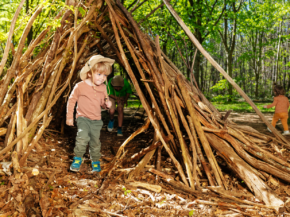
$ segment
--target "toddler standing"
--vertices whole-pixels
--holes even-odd
[[[89,150],[92,163],[92,172],[101,172],[100,162],[99,160],[101,156],[100,149],[101,149],[100,136],[100,132],[104,122],[101,119],[101,106],[103,107],[110,108],[112,104],[108,99],[106,86],[104,83],[112,70],[112,65],[116,62],[112,59],[104,57],[100,55],[96,55],[91,57],[82,69],[80,73],[80,77],[82,81],[76,84],[69,98],[67,105],[67,125],[73,126],[73,114],[76,101],[77,103],[77,109],[76,120],[78,129],[74,151],[75,155],[73,162],[70,167],[70,170],[75,171],[79,171],[82,162],[82,158],[86,151],[87,144],[89,143]]]
[[[288,113],[289,103],[288,99],[285,95],[285,91],[283,87],[279,85],[275,85],[274,90],[274,95],[275,95],[273,103],[269,105],[265,105],[264,108],[271,108],[275,106],[275,111],[272,122],[272,125],[274,128],[276,124],[279,119],[281,120],[284,130],[284,131],[282,135],[290,135],[288,128],[287,119],[288,121]],[[269,128],[267,129],[271,132]]]

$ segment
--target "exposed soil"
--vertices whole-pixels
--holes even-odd
[[[238,124],[251,126],[253,128],[260,132],[268,135],[272,135],[267,129],[266,125],[263,122],[260,118],[256,113],[238,113],[235,112],[231,113],[229,118],[233,121]],[[263,114],[270,123],[271,123],[272,119],[274,113],[263,113]],[[279,131],[283,132],[283,127],[281,123],[281,121],[278,121],[276,125],[276,127]]]
[[[72,161],[74,144],[77,127],[66,127],[66,134],[62,135],[54,130],[46,130],[42,138],[39,142],[40,146],[30,155],[21,180],[27,179],[27,191],[25,200],[20,203],[21,199],[15,188],[17,182],[10,180],[8,176],[1,176],[0,198],[4,198],[2,203],[0,199],[0,216],[10,216],[21,213],[26,213],[26,216],[142,216],[244,216],[245,212],[251,216],[287,216],[286,209],[283,214],[277,214],[269,209],[256,207],[255,209],[230,209],[223,207],[221,202],[231,203],[232,201],[219,200],[205,196],[198,199],[219,203],[219,206],[215,206],[196,203],[193,195],[174,189],[161,179],[156,179],[155,175],[149,173],[146,169],[155,165],[155,156],[144,170],[134,180],[161,186],[162,190],[159,194],[145,189],[134,187],[126,181],[130,169],[118,168],[110,175],[109,184],[100,195],[99,190],[104,180],[104,174],[92,174],[88,151],[84,157],[84,162],[79,173],[69,171],[69,167]],[[143,125],[145,116],[143,109],[125,109],[125,117],[123,131],[124,137],[117,137],[116,130],[112,132],[107,132],[108,115],[106,111],[102,112],[104,124],[101,134],[102,150],[101,166],[104,171],[108,167],[119,147],[136,129]],[[244,113],[231,113],[229,118],[238,124],[248,125],[259,131],[270,135],[265,126],[256,114]],[[150,129],[136,137],[127,145],[127,158],[151,144],[154,130]],[[249,192],[243,181],[233,175],[225,165],[222,169],[228,182],[229,190],[249,196],[248,200],[257,201]],[[290,197],[290,187],[273,178],[267,182],[285,201]],[[162,171],[172,176],[177,180],[176,170],[164,150],[162,154]],[[132,168],[139,162],[130,162],[125,168]],[[37,175],[33,175],[31,168],[36,168],[41,172]],[[204,187],[208,185],[206,177],[202,178],[201,183]],[[266,117],[270,122],[273,114],[267,112]],[[14,187],[14,193],[11,189],[11,182]],[[5,193],[8,189],[10,194]],[[279,122],[278,127],[282,129]],[[16,199],[11,198],[11,194]]]

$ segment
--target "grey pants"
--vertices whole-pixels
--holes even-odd
[[[101,151],[101,143],[99,139],[100,137],[100,132],[103,125],[103,121],[101,120],[91,120],[87,118],[83,117],[78,117],[77,120],[77,124],[78,130],[76,138],[76,142],[74,150],[75,155],[82,158],[86,151],[86,148],[89,143],[89,149],[92,162],[93,161],[99,161],[99,160],[101,156],[100,149]]]

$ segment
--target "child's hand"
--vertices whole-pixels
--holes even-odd
[[[70,126],[74,126],[73,121],[73,119],[67,119],[66,122],[67,125]]]
[[[267,108],[267,105],[264,105],[263,108]]]
[[[106,107],[109,108],[112,106],[112,102],[109,100],[108,99],[105,103]]]

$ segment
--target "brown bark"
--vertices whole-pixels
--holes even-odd
[[[212,147],[217,150],[232,170],[234,170],[245,182],[249,188],[255,195],[258,199],[264,201],[266,205],[275,207],[277,211],[284,205],[283,201],[279,199],[276,195],[256,174],[253,170],[253,168],[243,161],[236,153],[227,142],[212,134],[206,134],[206,135]]]
[[[49,124],[52,119],[52,115],[51,117],[49,117],[45,123],[41,126],[38,132],[35,137],[34,137],[32,141],[27,148],[28,149],[23,151],[25,151],[23,156],[22,157],[19,162],[21,166],[25,166],[24,165],[28,156],[34,147],[35,145],[41,137],[43,132],[44,132],[45,129]]]
[[[116,29],[114,17],[113,17],[110,12],[110,16],[113,26],[117,42],[123,61],[125,64],[126,71],[127,71],[134,85],[142,103],[152,124],[153,125],[158,136],[160,140],[169,154],[178,170],[179,173],[184,183],[188,185],[186,178],[183,172],[180,164],[175,158],[172,152],[162,137],[161,133],[158,128],[157,124],[151,112],[151,110],[148,106],[148,103],[147,103],[142,91],[141,90],[132,70],[127,60],[118,36],[117,30]],[[111,5],[109,1],[107,0],[106,2],[108,5],[112,13],[114,13]],[[122,29],[117,22],[120,31],[122,31]],[[126,38],[123,39],[126,40]]]
[[[191,103],[190,98],[185,89],[183,85],[182,78],[179,74],[177,78],[178,85],[180,89],[185,100],[186,104],[188,110],[196,131],[198,135],[202,145],[205,151],[210,164],[215,176],[217,182],[219,186],[221,186],[227,188],[225,184],[225,179],[224,181],[223,175],[219,167],[213,154],[209,144],[203,130],[202,131],[201,125],[197,118],[197,113]]]

